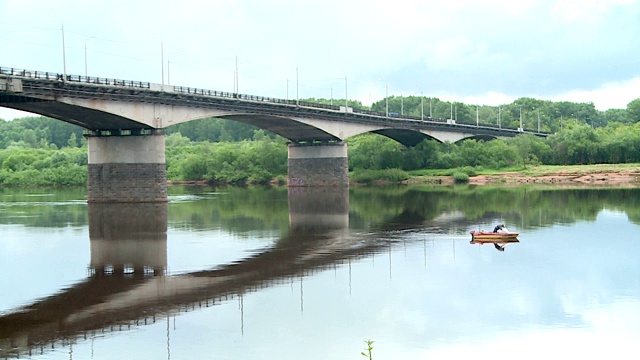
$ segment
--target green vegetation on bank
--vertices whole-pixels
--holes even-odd
[[[517,170],[531,171],[531,166],[548,165],[576,165],[640,163],[640,99],[633,100],[627,108],[600,112],[594,109],[592,104],[558,103],[522,98],[496,109],[501,115],[501,125],[517,125],[508,115],[509,109],[523,108],[524,118],[531,120],[530,107],[540,113],[541,130],[555,132],[545,139],[525,133],[514,138],[485,141],[468,140],[455,144],[426,140],[414,147],[408,148],[388,138],[373,134],[364,134],[347,139],[348,145],[349,168],[352,181],[366,183],[378,181],[399,182],[417,175],[427,176],[442,175],[453,176],[457,182],[464,182],[471,176],[493,172]],[[167,179],[172,182],[199,181],[215,184],[265,184],[275,180],[284,184],[287,171],[287,140],[267,131],[242,123],[213,118],[187,122],[166,129],[166,147]],[[28,117],[9,121],[0,120],[0,184],[21,186],[85,184],[87,175],[87,153],[86,142],[79,127],[44,117]],[[420,115],[428,104],[434,117],[450,117],[445,114],[433,113],[455,105],[458,116],[464,116],[467,105],[444,102],[434,98],[389,97],[389,110],[410,115]],[[486,122],[492,121],[489,113],[482,115],[480,106],[477,113]],[[382,102],[372,104],[371,109],[379,111]],[[552,108],[561,115],[557,119],[550,116]],[[325,99],[307,99],[304,101],[333,102]],[[349,102],[351,106],[364,107],[359,102]],[[332,100],[337,104],[344,100]]]

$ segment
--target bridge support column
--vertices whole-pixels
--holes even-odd
[[[343,142],[336,143],[306,144],[289,144],[288,149],[288,185],[292,187],[310,187],[321,186],[348,187],[349,183],[348,174],[348,168],[347,145]]]
[[[88,202],[128,202],[133,203],[156,202],[167,202],[167,190],[164,137],[160,132],[147,135],[106,136],[88,136],[89,155],[88,159],[88,187],[87,198]]]

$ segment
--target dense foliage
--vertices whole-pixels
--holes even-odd
[[[13,146],[7,149],[0,150],[0,184],[22,186],[49,185],[69,185],[86,183],[87,177],[87,148],[67,147],[59,150],[47,149],[36,149]]]
[[[166,147],[167,179],[175,181],[195,181],[204,180],[211,183],[243,184],[250,183],[267,183],[276,177],[287,175],[287,148],[284,141],[273,141],[260,130],[256,130],[253,140],[243,140],[235,143],[225,142],[212,143],[207,141],[193,142],[179,133],[174,133],[166,137]]]
[[[601,112],[595,110],[593,104],[559,103],[523,98],[502,107],[473,106],[457,103],[453,104],[433,98],[405,97],[389,97],[389,111],[418,116],[431,114],[435,117],[448,117],[452,115],[460,122],[476,122],[490,122],[499,113],[502,126],[518,127],[522,108],[525,128],[537,127],[537,115],[539,111],[541,131],[553,132],[547,139],[525,134],[513,138],[492,140],[487,142],[470,140],[455,144],[426,140],[414,147],[407,148],[392,140],[379,135],[365,134],[348,139],[349,165],[353,178],[366,183],[380,178],[401,180],[407,176],[405,171],[424,169],[461,169],[457,177],[472,176],[477,169],[493,169],[520,168],[532,164],[561,164],[640,163],[640,99],[633,100],[625,109],[614,109]],[[242,123],[220,119],[204,119],[180,124],[166,129],[167,178],[171,181],[206,181],[210,183],[247,184],[266,183],[274,179],[284,181],[287,171],[287,140],[267,131]],[[86,142],[79,127],[44,117],[28,117],[9,121],[0,120],[0,185],[18,185],[85,184],[87,175],[87,153]],[[386,112],[387,100],[372,104],[372,110]],[[338,102],[342,100],[306,99],[303,101]],[[363,107],[361,103],[349,102],[350,106]],[[375,171],[397,169],[397,171]]]

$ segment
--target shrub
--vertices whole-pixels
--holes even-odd
[[[453,174],[454,181],[457,183],[467,183],[469,179],[469,175],[466,174],[466,173],[459,171],[458,171]]]

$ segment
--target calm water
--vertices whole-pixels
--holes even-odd
[[[582,358],[639,359],[640,348],[640,189],[479,188],[443,188],[404,187],[317,191],[295,189],[173,188],[167,205],[86,205],[84,189],[0,190],[0,358],[71,359],[361,359],[367,338],[373,340],[374,359],[569,359]],[[470,244],[469,230],[492,229],[496,223],[505,223],[510,230],[520,232],[519,241],[498,252],[492,244]]]

